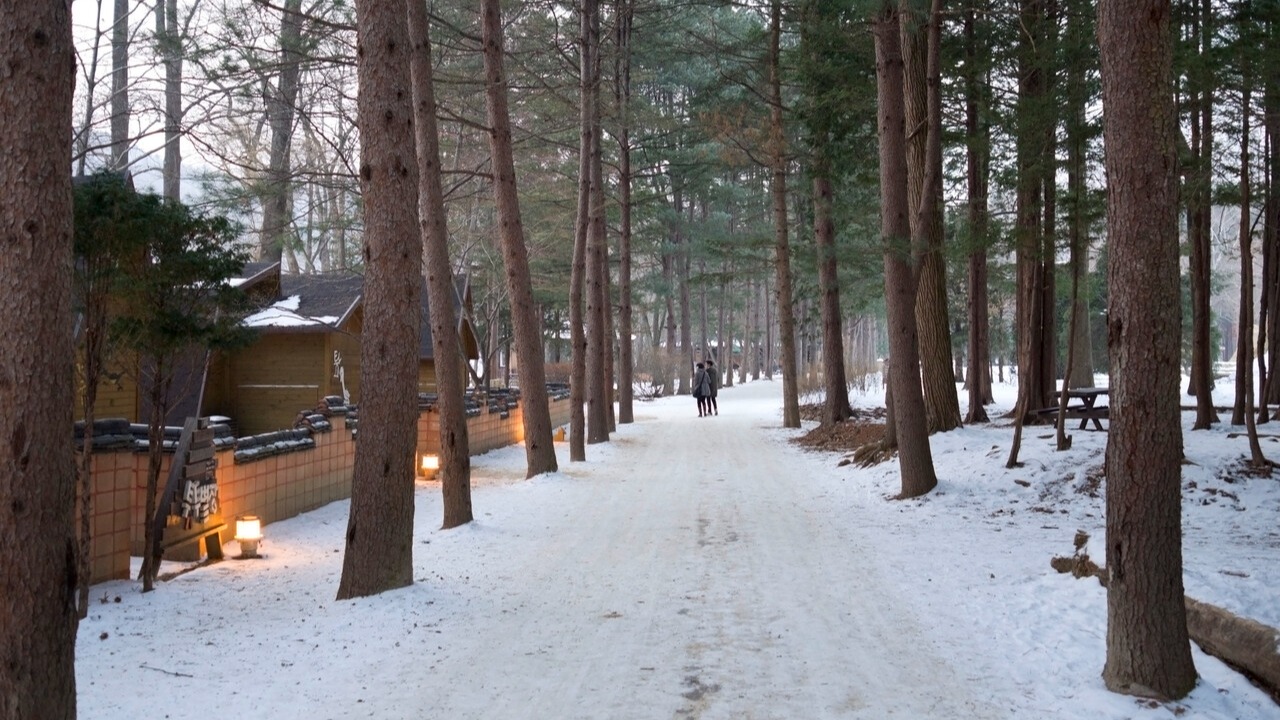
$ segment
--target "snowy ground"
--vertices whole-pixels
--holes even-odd
[[[799,433],[780,429],[780,384],[756,382],[722,391],[718,417],[698,418],[688,397],[637,405],[637,423],[622,427],[609,445],[588,447],[589,462],[570,464],[560,445],[562,472],[525,481],[522,447],[489,453],[474,460],[475,524],[443,532],[438,485],[419,485],[414,586],[373,598],[335,603],[348,505],[344,501],[266,528],[265,559],[216,563],[179,576],[146,595],[127,580],[94,586],[91,614],[80,626],[77,660],[80,717],[100,720],[147,718],[395,719],[906,718],[1213,718],[1280,718],[1280,707],[1220,662],[1195,650],[1201,683],[1189,698],[1173,705],[1150,704],[1106,692],[1100,678],[1105,649],[1105,596],[1096,582],[1055,574],[1049,557],[1070,553],[1076,529],[1089,531],[1102,558],[1102,499],[1090,493],[1090,472],[1101,466],[1105,433],[1076,431],[1073,450],[1054,453],[1051,430],[1024,434],[1021,469],[1004,470],[1012,433],[1005,421],[932,437],[940,487],[924,499],[896,502],[896,461],[868,470],[837,466],[838,455],[804,452],[787,441]],[[1184,518],[1187,593],[1272,625],[1280,625],[1280,480],[1229,478],[1221,472],[1248,449],[1225,428],[1187,434]],[[1011,388],[1001,386],[992,417],[1012,405]],[[883,403],[875,390],[856,400],[864,407]],[[1280,459],[1280,444],[1264,441],[1264,449]]]

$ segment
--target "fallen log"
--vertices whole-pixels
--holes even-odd
[[[1280,703],[1280,631],[1256,621],[1238,616],[1222,608],[1184,596],[1189,637],[1207,653],[1222,660],[1248,677]],[[1107,570],[1093,562],[1084,550],[1088,535],[1078,531],[1075,539],[1076,553],[1071,557],[1053,557],[1049,563],[1058,572],[1072,574],[1075,578],[1094,577],[1106,588],[1108,576]]]
[[[1280,697],[1280,631],[1250,619],[1238,616],[1225,609],[1185,597],[1189,636],[1206,652],[1241,670],[1276,697]]]

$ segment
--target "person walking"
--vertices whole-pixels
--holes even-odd
[[[692,389],[693,395],[697,402],[698,410],[698,416],[701,417],[709,413],[707,405],[709,400],[710,390],[710,382],[708,374],[703,363],[699,362],[696,366],[692,384]]]
[[[708,414],[713,414],[718,415],[718,406],[717,397],[721,379],[719,370],[716,368],[714,360],[708,359],[706,362],[706,373],[708,377],[709,392],[706,399],[706,409]]]

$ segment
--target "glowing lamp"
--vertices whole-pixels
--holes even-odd
[[[420,463],[420,467],[423,475],[428,475],[432,474],[439,469],[440,466],[439,455],[429,454],[431,455],[422,455]]]
[[[239,542],[240,550],[239,558],[258,558],[258,544],[263,538],[260,519],[254,515],[243,515],[236,518],[236,530],[234,539]]]

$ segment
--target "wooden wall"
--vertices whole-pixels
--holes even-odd
[[[221,534],[224,544],[234,536],[234,518],[241,514],[258,514],[264,524],[288,518],[350,496],[355,443],[342,417],[334,416],[332,432],[315,433],[316,447],[237,464],[231,449],[217,452],[220,514],[227,527]],[[147,454],[128,450],[96,452],[93,459],[92,480],[94,491],[91,546],[93,582],[129,577],[131,551],[141,552],[143,539]],[[521,440],[523,436],[522,411],[518,408],[504,418],[498,413],[483,413],[467,419],[472,455]],[[418,424],[418,454],[439,452],[438,415],[430,411],[420,413]],[[550,403],[553,426],[566,424],[569,419],[570,402],[564,398]],[[161,474],[163,483],[172,455],[165,454]],[[267,553],[272,552],[268,536]]]

